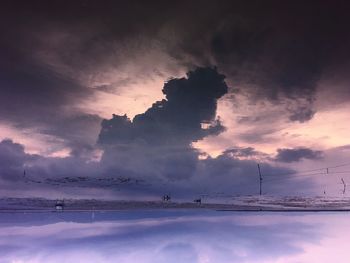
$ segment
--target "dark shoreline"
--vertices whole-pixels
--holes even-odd
[[[350,199],[340,199],[298,198],[273,198],[269,197],[258,199],[247,199],[247,197],[238,197],[230,203],[204,203],[199,204],[191,202],[172,202],[150,201],[97,200],[95,199],[64,199],[64,211],[71,212],[111,211],[140,210],[180,209],[189,210],[195,209],[212,210],[227,212],[308,212],[350,212]],[[56,212],[55,206],[56,200],[40,198],[0,198],[0,213],[15,212]]]

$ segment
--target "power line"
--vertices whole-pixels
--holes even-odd
[[[325,173],[312,173],[314,174],[298,175],[294,174],[294,176],[283,176],[276,178],[275,178],[264,180],[266,182],[282,180],[287,179],[287,180],[292,179],[300,179],[308,177],[317,175],[317,176],[321,175],[325,175]]]
[[[329,172],[329,174],[339,174],[350,173],[350,171],[337,171],[333,172]]]
[[[305,174],[293,174],[293,176],[281,176],[277,178],[275,178],[264,180],[266,182],[274,181],[279,180],[288,179],[286,180],[293,179],[301,179],[312,176],[326,175],[337,174],[346,174],[346,173],[350,174],[350,171],[338,171],[336,172],[321,173]]]
[[[282,176],[277,178],[273,178],[271,179],[265,180],[266,182],[279,180],[288,179],[300,179],[312,176],[316,176],[327,175],[327,174],[328,173],[315,173],[311,174],[295,174],[294,176],[290,176],[286,177],[287,176]],[[345,172],[329,172],[328,174],[344,174]],[[350,173],[350,172],[347,172],[346,173]]]
[[[306,173],[312,172],[324,170],[337,168],[346,166],[350,166],[350,162],[341,164],[338,165],[325,167],[313,169],[297,171],[290,172],[284,173],[268,174],[263,176],[269,176],[267,177],[274,176],[291,175],[295,175],[300,174],[298,175],[304,174],[308,174]]]

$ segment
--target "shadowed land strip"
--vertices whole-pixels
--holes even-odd
[[[275,197],[265,197],[259,198],[252,196],[243,196],[232,198],[229,203],[208,202],[204,202],[200,204],[192,202],[172,202],[150,201],[136,201],[114,200],[77,199],[64,199],[64,211],[97,211],[130,210],[174,209],[206,209],[222,211],[253,211],[276,212],[345,212],[350,211],[350,198],[332,199],[327,199],[319,197],[312,198],[290,197],[285,197],[281,198]],[[2,198],[0,201],[0,212],[31,211],[55,211],[56,200],[40,198]]]

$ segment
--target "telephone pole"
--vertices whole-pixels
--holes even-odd
[[[343,194],[345,194],[346,190],[346,184],[343,178],[341,178],[341,179],[343,186]]]
[[[260,166],[261,165],[257,164],[259,175],[259,184],[260,188],[259,186],[260,191],[259,189],[259,194],[262,195],[262,179],[263,181],[262,176]]]

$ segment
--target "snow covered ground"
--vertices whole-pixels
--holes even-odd
[[[118,200],[114,201],[108,200],[82,199],[66,199],[60,201],[64,201],[64,210],[76,211],[107,210],[147,209],[202,209],[225,210],[236,210],[241,211],[247,210],[258,211],[262,210],[290,211],[298,210],[307,211],[320,211],[324,210],[331,211],[346,211],[350,210],[350,197],[284,197],[262,196],[228,196],[214,199],[207,198],[203,198],[201,204],[195,203],[191,200],[185,202],[137,201]],[[57,200],[53,200],[41,198],[0,198],[0,211],[31,210],[41,210],[48,211],[55,210],[55,205]]]

